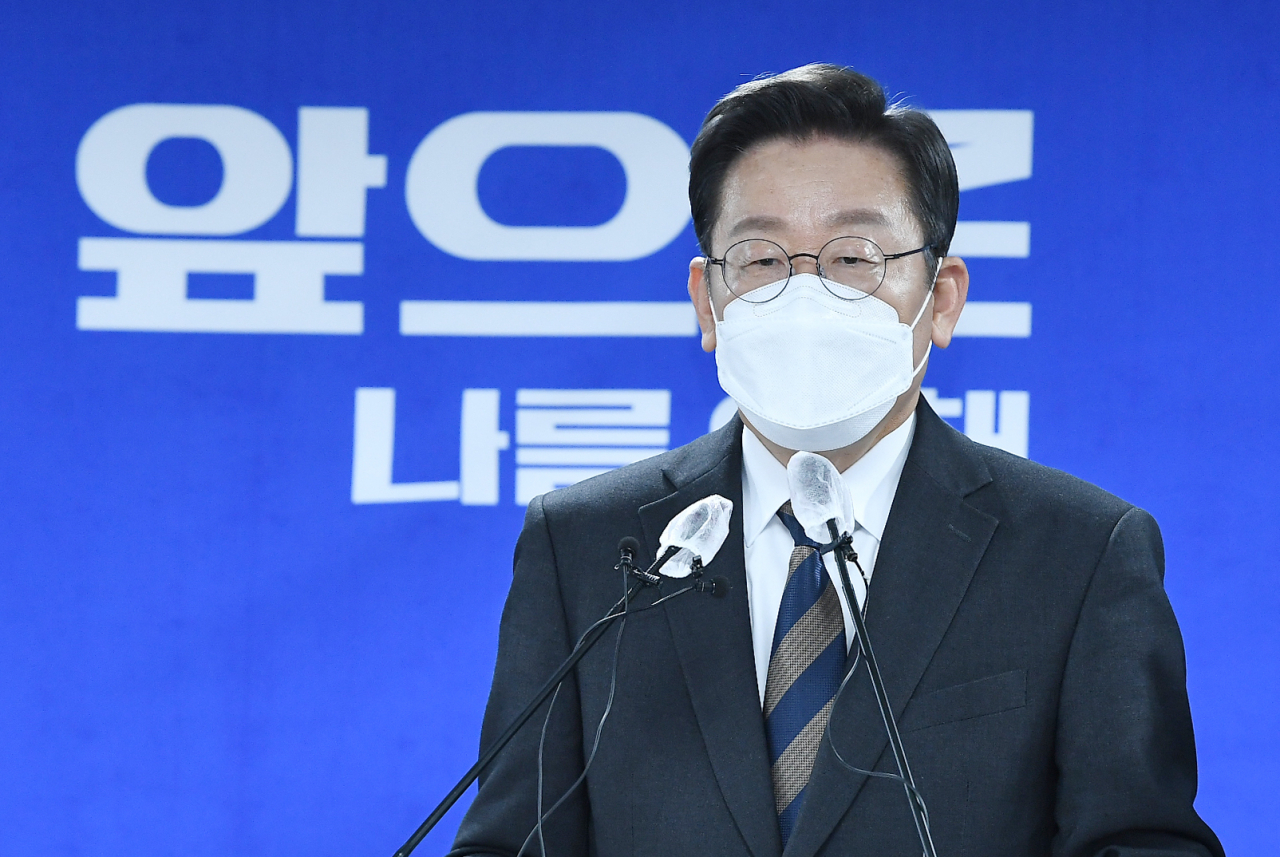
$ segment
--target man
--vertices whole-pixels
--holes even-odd
[[[967,295],[968,273],[962,260],[947,255],[959,205],[955,167],[941,134],[924,113],[888,107],[877,83],[848,69],[816,64],[741,86],[712,109],[693,147],[689,198],[703,255],[690,264],[689,286],[707,351],[715,351],[722,384],[739,405],[741,419],[680,449],[533,500],[519,541],[482,745],[500,733],[619,592],[616,544],[637,535],[652,560],[662,527],[688,504],[715,493],[734,501],[730,535],[706,573],[729,582],[723,598],[692,592],[628,617],[623,638],[607,635],[566,680],[541,731],[541,714],[488,770],[457,837],[454,854],[540,852],[535,819],[568,792],[539,832],[549,855],[911,855],[921,848],[901,782],[865,772],[897,773],[870,682],[857,650],[850,609],[862,609],[940,855],[1222,855],[1217,839],[1192,809],[1197,777],[1180,635],[1162,588],[1163,547],[1148,514],[1079,480],[970,441],[942,422],[918,395],[930,348],[948,346]],[[857,607],[847,604],[789,511],[785,463],[799,449],[820,452],[836,465],[854,501]],[[610,712],[582,786],[569,790],[582,774],[606,709]]]

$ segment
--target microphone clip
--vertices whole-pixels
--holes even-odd
[[[623,539],[619,547],[620,555],[618,564],[614,566],[615,570],[622,571],[627,575],[635,578],[647,586],[655,586],[661,583],[662,576],[651,570],[646,570],[635,565],[635,553],[638,548],[638,541],[631,536]]]
[[[694,591],[711,594],[714,598],[722,598],[726,596],[730,587],[728,579],[724,577],[706,578],[699,573],[695,578],[691,586]]]
[[[858,556],[853,546],[851,533],[846,532],[838,538],[829,543],[821,545],[816,549],[820,554],[825,554],[838,551],[846,561],[856,563],[858,562]]]
[[[635,565],[635,547],[630,543],[630,539],[625,539],[620,548],[619,562],[613,567],[647,586],[660,586],[664,581],[681,579],[662,574],[660,568],[681,550],[676,547],[670,547],[648,570]],[[720,597],[727,588],[727,580],[722,578],[704,579],[705,566],[700,555],[693,555],[690,560],[690,570],[688,576],[692,578],[690,589],[701,592],[708,592]]]

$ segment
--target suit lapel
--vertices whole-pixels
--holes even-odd
[[[896,718],[900,718],[964,596],[976,568],[997,525],[997,520],[965,503],[965,496],[991,480],[984,466],[965,445],[969,443],[942,422],[922,399],[917,410],[916,434],[904,468],[876,562],[867,611],[868,632]],[[823,845],[868,779],[843,768],[825,740],[816,758],[804,806],[786,851],[788,855],[812,855]],[[887,748],[887,738],[865,665],[861,665],[832,713],[829,727],[831,739],[849,765],[873,771]]]
[[[677,597],[664,606],[694,711],[720,791],[753,857],[774,857],[783,851],[774,806],[768,755],[756,679],[746,585],[741,490],[741,424],[737,419],[716,435],[715,453],[671,467],[666,474],[675,489],[671,495],[639,509],[651,557],[657,556],[658,538],[669,520],[689,504],[711,494],[720,494],[734,502],[729,537],[705,572],[708,577],[725,577],[731,582],[729,592],[724,598],[693,595]]]

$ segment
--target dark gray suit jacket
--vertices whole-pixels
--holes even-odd
[[[1073,477],[969,441],[920,403],[915,435],[885,531],[869,597],[867,622],[917,783],[927,803],[937,851],[945,857],[1222,855],[1218,840],[1193,810],[1196,764],[1180,634],[1162,586],[1163,550],[1156,523],[1147,513]],[[624,535],[638,536],[652,558],[666,521],[690,503],[715,492],[734,501],[731,533],[707,572],[732,582],[727,598],[692,592],[628,619],[619,649],[616,697],[587,781],[545,826],[548,856],[613,855],[773,857],[782,854],[752,652],[741,515],[741,422],[680,448],[532,501],[516,551],[514,578],[501,623],[499,653],[481,741],[486,746],[519,712],[580,636],[621,595],[616,545]],[[803,808],[786,855],[919,855],[920,848],[901,785],[848,771],[825,742],[818,753]],[[482,777],[478,796],[462,823],[453,854],[514,854],[533,826],[541,711]],[[559,694],[545,739],[545,795],[549,806],[580,773],[608,696],[616,633],[610,632],[581,663]],[[856,767],[890,771],[893,761],[866,671],[860,668],[830,719],[830,737],[842,757]]]

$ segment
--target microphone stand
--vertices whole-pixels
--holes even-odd
[[[899,774],[903,779],[912,815],[923,850],[924,857],[937,857],[928,824],[927,814],[920,800],[908,764],[905,752],[884,684],[851,583],[845,556],[846,550],[852,552],[851,542],[845,544],[845,537],[839,531],[836,521],[831,519],[828,525],[841,582],[855,626],[858,642],[868,667],[876,698],[889,741],[894,753]]]
[[[514,737],[517,732],[551,694],[568,673],[604,634],[613,620],[625,615],[620,612],[647,583],[643,580],[637,580],[603,618],[611,621],[601,621],[587,631],[561,665],[544,684],[526,707],[457,783],[408,840],[395,853],[392,857],[407,857],[461,797],[484,769]],[[631,567],[633,573],[639,571]]]

